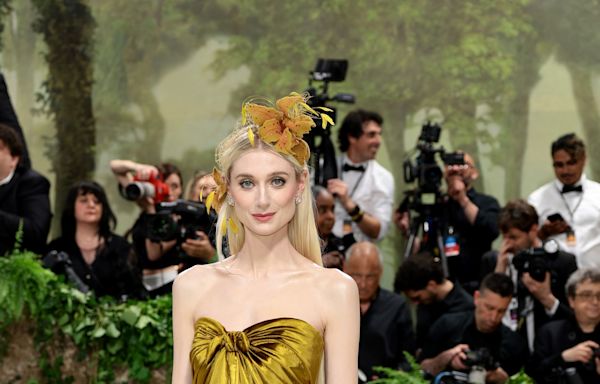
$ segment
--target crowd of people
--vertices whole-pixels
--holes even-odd
[[[551,146],[551,159],[556,179],[534,191],[527,199],[515,199],[502,207],[494,197],[474,190],[473,183],[480,173],[472,157],[464,152],[464,163],[444,167],[443,224],[440,228],[446,248],[452,238],[451,249],[430,248],[419,239],[396,273],[393,292],[379,286],[385,263],[377,244],[394,226],[408,238],[415,215],[406,205],[394,208],[394,176],[375,160],[382,141],[383,118],[377,113],[358,109],[347,114],[338,131],[339,151],[337,177],[312,187],[305,183],[302,156],[286,163],[266,152],[245,152],[240,141],[228,143],[249,159],[242,166],[228,148],[219,148],[224,170],[242,175],[220,211],[211,206],[211,192],[219,192],[219,183],[210,172],[198,171],[186,186],[178,167],[168,163],[149,165],[127,160],[114,160],[109,163],[122,196],[135,202],[141,211],[133,227],[121,235],[115,233],[116,218],[103,187],[94,181],[79,181],[69,190],[60,219],[60,237],[47,242],[51,218],[48,180],[31,168],[23,135],[15,117],[0,121],[0,256],[14,248],[18,232],[22,232],[19,247],[52,258],[45,263],[55,272],[78,277],[77,286],[122,300],[169,294],[184,269],[192,271],[186,276],[201,276],[208,285],[196,288],[188,277],[177,284],[189,293],[192,287],[206,293],[209,310],[202,318],[207,328],[222,328],[218,320],[229,315],[219,307],[222,293],[242,306],[244,295],[230,292],[254,290],[244,282],[226,288],[218,271],[190,268],[198,264],[211,264],[221,259],[231,273],[252,258],[238,258],[246,243],[261,244],[261,233],[243,237],[234,228],[248,224],[239,216],[250,190],[264,178],[282,197],[290,176],[281,170],[292,165],[298,180],[290,205],[297,210],[310,209],[312,213],[292,222],[312,217],[320,240],[319,265],[345,272],[357,283],[360,319],[358,358],[359,381],[365,382],[379,377],[373,367],[408,368],[404,350],[415,356],[424,372],[432,378],[444,371],[482,372],[486,382],[501,383],[523,368],[538,382],[555,383],[577,374],[585,382],[600,382],[600,184],[583,174],[586,158],[584,142],[574,134],[561,135]],[[299,318],[312,318],[317,325],[320,320],[307,315],[309,305],[298,295]],[[289,237],[295,249],[306,246],[295,243],[302,230],[290,223]],[[352,327],[332,315],[331,323],[352,333]],[[293,254],[289,259],[303,271],[308,267]],[[334,285],[342,284],[333,274],[322,277]],[[193,309],[180,303],[180,319]],[[278,179],[257,170],[273,168]],[[251,133],[242,132],[246,141],[255,146]],[[178,337],[190,337],[187,325]],[[183,225],[189,213],[194,225]],[[497,251],[491,245],[501,235]],[[271,217],[256,216],[261,222]]]

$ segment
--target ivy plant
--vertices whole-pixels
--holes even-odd
[[[64,377],[61,372],[62,360],[60,353],[49,353],[55,341],[69,339],[79,350],[78,358],[94,359],[96,370],[93,381],[97,383],[112,383],[116,381],[114,370],[127,369],[127,382],[150,382],[152,370],[161,368],[169,371],[172,358],[171,296],[165,296],[154,300],[118,302],[108,297],[98,298],[91,294],[84,294],[64,282],[62,278],[43,268],[37,256],[28,252],[16,251],[7,257],[0,257],[0,338],[0,345],[6,346],[8,339],[7,330],[10,324],[28,319],[34,323],[36,347],[40,357],[38,364],[47,383],[70,383],[74,378]]]

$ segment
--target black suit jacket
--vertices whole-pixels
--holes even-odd
[[[31,166],[29,155],[24,135],[15,111],[11,102],[7,87],[3,74],[0,74],[0,122],[15,129],[21,139],[23,146],[23,152],[19,163],[25,168],[30,168]]]
[[[561,383],[565,382],[564,371],[568,368],[575,368],[583,383],[596,383],[600,382],[600,375],[597,374],[593,362],[586,363],[576,362],[567,363],[561,356],[562,352],[576,345],[585,341],[590,340],[600,343],[600,326],[596,326],[595,330],[591,333],[584,333],[580,328],[574,316],[566,319],[551,322],[545,325],[539,330],[539,334],[535,342],[535,349],[527,368],[527,373],[531,375],[538,383]]]
[[[4,255],[13,248],[17,231],[21,220],[23,221],[23,238],[22,247],[33,252],[40,254],[45,250],[46,242],[52,216],[50,208],[49,195],[49,182],[45,177],[30,169],[18,167],[9,183],[4,185],[0,186],[0,256]]]

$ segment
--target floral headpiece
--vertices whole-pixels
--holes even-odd
[[[255,98],[244,101],[242,108],[242,127],[251,124],[247,131],[248,138],[251,144],[255,146],[255,137],[253,128],[257,128],[260,140],[272,145],[275,150],[285,155],[292,155],[301,165],[305,165],[310,155],[309,145],[301,138],[315,126],[314,117],[320,117],[322,121],[322,129],[326,128],[328,124],[335,125],[330,115],[316,111],[332,112],[330,108],[322,107],[311,108],[306,102],[307,97],[292,91],[288,96],[277,100],[274,107],[253,102]],[[213,176],[218,188],[209,195],[206,200],[207,211],[212,207],[218,211],[227,197],[227,184],[225,179],[218,169],[214,167]],[[237,231],[233,222],[229,217],[229,224],[231,229]],[[226,221],[224,217],[222,222],[224,226]]]
[[[302,165],[306,163],[310,154],[308,144],[302,139],[303,135],[309,132],[315,125],[313,116],[322,118],[322,128],[326,128],[327,124],[335,125],[330,116],[325,113],[319,113],[315,109],[331,112],[330,108],[320,107],[311,108],[306,102],[306,97],[294,92],[289,95],[276,101],[276,108],[254,103],[250,101],[244,103],[242,110],[242,125],[246,125],[249,121],[258,127],[258,134],[261,140],[274,146],[275,150],[283,154],[292,155]],[[248,133],[251,144],[254,140],[253,132],[249,128]]]

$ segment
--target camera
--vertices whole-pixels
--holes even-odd
[[[556,257],[558,250],[558,245],[555,240],[552,239],[545,242],[542,248],[532,248],[521,251],[513,257],[512,262],[515,268],[521,273],[529,273],[532,278],[537,281],[542,282],[545,280],[546,272],[550,271],[549,264],[549,259]]]
[[[169,199],[169,187],[162,179],[161,175],[156,176],[152,175],[146,180],[142,180],[137,177],[134,177],[133,182],[124,187],[123,194],[127,200],[136,201],[146,197],[153,198],[157,202],[163,202]]]
[[[434,144],[438,142],[441,134],[441,128],[438,124],[427,122],[422,127],[416,148],[420,152],[414,164],[410,159],[406,159],[403,164],[404,172],[404,179],[406,183],[412,183],[417,181],[417,188],[415,193],[420,203],[430,205],[436,203],[440,194],[439,190],[443,176],[443,172],[438,163],[436,154],[438,154],[444,164],[458,166],[465,164],[463,153],[457,152],[447,153],[442,145],[437,147]]]
[[[332,59],[325,59],[319,58],[315,66],[314,70],[310,72],[309,85],[306,91],[310,96],[307,103],[311,108],[320,107],[327,107],[332,111],[319,111],[327,114],[335,123],[337,120],[337,113],[336,109],[327,103],[334,102],[348,103],[351,104],[355,102],[354,95],[346,93],[340,93],[330,96],[328,92],[329,82],[341,82],[345,80],[346,75],[348,68],[348,60]],[[325,129],[321,129],[322,124],[321,117],[313,117],[316,127],[306,134],[304,138],[309,146],[311,153],[310,165],[312,170],[311,176],[315,185],[326,185],[328,179],[337,178],[337,166],[334,145],[330,138],[331,131],[329,126]],[[314,81],[322,83],[320,89],[313,85]]]
[[[88,293],[90,289],[80,278],[73,269],[71,260],[67,252],[52,250],[42,258],[42,263],[45,269],[46,268],[57,274],[64,274],[69,282],[75,286],[75,288],[84,293]]]
[[[465,352],[467,358],[463,361],[464,365],[470,368],[476,366],[482,367],[486,370],[493,370],[497,368],[498,364],[488,348],[483,347],[475,350],[469,350]]]
[[[415,211],[419,215],[411,221],[409,239],[404,255],[405,259],[411,256],[417,234],[422,231],[421,249],[431,251],[435,254],[440,254],[445,275],[448,276],[448,268],[444,252],[443,236],[445,231],[451,232],[447,227],[444,197],[440,189],[444,174],[439,164],[440,160],[446,165],[459,166],[464,165],[464,154],[457,152],[447,153],[443,146],[437,146],[441,132],[441,127],[437,124],[427,122],[422,127],[414,152],[418,152],[414,163],[409,156],[403,163],[405,183],[417,182],[415,188],[404,192],[406,196],[398,208],[398,212],[406,212]]]
[[[147,231],[147,235],[150,240],[154,242],[177,240],[178,244],[184,243],[186,239],[197,239],[196,231],[201,231],[207,234],[213,244],[215,233],[214,229],[217,219],[217,213],[213,210],[207,211],[205,204],[197,202],[178,200],[173,202],[161,202],[156,205],[156,214],[152,216],[148,223]]]

